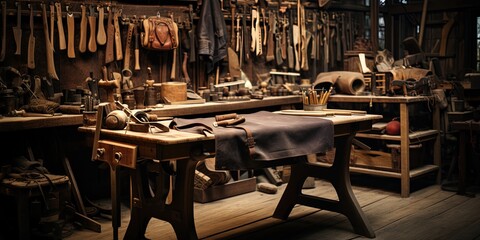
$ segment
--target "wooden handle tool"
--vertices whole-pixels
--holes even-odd
[[[54,63],[53,48],[49,38],[48,23],[47,17],[46,8],[45,4],[41,3],[42,8],[42,12],[43,24],[45,39],[45,49],[47,60],[47,72],[50,78],[52,79],[59,80],[55,68]]]
[[[52,49],[54,49],[54,38],[55,16],[55,7],[53,3],[52,2],[49,6],[50,28],[50,37],[49,37]]]
[[[87,44],[87,22],[86,11],[86,7],[83,3],[81,6],[81,14],[80,31],[80,35],[79,46],[78,48],[81,53],[84,53],[86,50]]]
[[[67,14],[67,21],[68,39],[68,43],[67,56],[70,58],[75,58],[74,36],[75,32],[75,22],[74,18],[73,13],[69,12]]]
[[[58,34],[59,40],[59,48],[60,50],[64,50],[67,49],[64,30],[63,24],[62,11],[61,4],[60,2],[56,2],[55,5],[56,9],[57,21]]]
[[[21,55],[22,35],[21,22],[21,2],[16,2],[17,6],[17,24],[14,28],[13,26],[14,39],[16,44],[16,48],[15,55]]]
[[[177,78],[176,74],[177,66],[177,55],[178,53],[176,47],[173,51],[173,61],[172,65],[170,78],[171,80],[175,80]],[[170,16],[173,22],[173,25],[175,33],[177,33],[177,37],[176,35],[175,38],[178,39],[178,27],[174,20],[173,15],[173,14]]]
[[[97,7],[98,13],[98,24],[97,41],[98,45],[105,45],[107,40],[106,35],[104,24],[104,19],[105,17],[104,12],[104,8],[103,6],[99,6]]]
[[[0,61],[3,62],[5,58],[6,46],[6,1],[2,1],[1,3],[2,13],[2,42],[0,56]]]
[[[91,52],[95,52],[97,51],[96,34],[96,18],[93,5],[91,5],[90,8],[90,14],[88,17],[88,22],[90,31],[90,35],[88,43],[88,50]]]
[[[107,64],[113,62],[114,58],[113,50],[114,44],[114,34],[113,15],[111,7],[108,7],[107,10],[108,10],[107,31],[107,40],[105,54],[105,63]]]
[[[35,60],[34,56],[35,48],[35,38],[33,28],[34,28],[33,17],[33,6],[29,5],[30,10],[29,19],[30,34],[29,36],[28,47],[27,66],[30,69],[35,69]]]
[[[131,43],[133,32],[135,27],[135,23],[129,23],[128,28],[126,44],[125,49],[124,65],[124,69],[122,71],[122,76],[123,82],[122,84],[124,89],[132,89],[133,87],[133,82],[129,79],[131,78],[133,74],[130,68],[131,48]]]
[[[139,23],[135,24],[135,30],[134,28],[135,35],[134,33],[135,39],[135,51],[134,49],[135,61],[134,70],[141,70],[140,64],[139,53],[139,28],[138,24]]]
[[[116,60],[119,61],[123,59],[121,36],[121,32],[119,24],[119,19],[121,11],[119,9],[115,9],[114,12],[113,18],[114,22],[115,42],[115,52]]]

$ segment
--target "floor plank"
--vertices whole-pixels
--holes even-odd
[[[398,192],[361,185],[352,187],[359,203],[370,222],[376,234],[376,239],[473,239],[480,238],[480,199],[457,195],[452,192],[442,191],[439,185],[431,185],[413,192],[409,198],[401,198]],[[301,240],[312,239],[368,239],[354,233],[349,221],[346,217],[340,214],[299,205],[295,206],[289,218],[285,221],[273,218],[271,216],[286,185],[281,185],[277,194],[268,194],[257,192],[253,192],[209,203],[194,203],[194,210],[197,233],[200,239],[297,239]],[[146,237],[152,239],[176,239],[173,229],[170,225],[160,220],[152,219],[148,225]],[[87,230],[76,231],[66,240],[81,240],[94,238],[100,240],[112,238],[111,222],[106,219],[98,219],[102,224],[102,233],[97,233]],[[336,199],[336,193],[332,186],[325,181],[317,180],[315,189],[304,189],[306,193]],[[119,235],[122,239],[129,220],[129,209],[123,206],[122,211],[122,225],[119,231]]]

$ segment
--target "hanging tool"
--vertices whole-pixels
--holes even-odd
[[[122,85],[123,89],[131,89],[133,88],[133,84],[131,80],[129,79],[131,78],[133,74],[130,68],[131,48],[131,42],[135,25],[134,23],[129,23],[128,26],[126,43],[125,47],[124,66],[124,67],[121,73],[122,73]]]
[[[274,60],[274,46],[275,48],[274,38],[276,30],[276,20],[275,16],[273,12],[269,11],[269,22],[268,20],[269,26],[268,43],[267,47],[266,62],[269,62]]]
[[[79,46],[78,48],[81,53],[83,53],[86,51],[87,45],[87,26],[86,7],[84,4],[81,4],[81,14],[80,31],[80,35]]]
[[[281,56],[283,60],[286,60],[287,58],[287,39],[286,28],[288,23],[286,17],[285,13],[283,13],[282,29],[281,34]]]
[[[97,41],[98,45],[105,45],[107,40],[106,38],[106,34],[104,24],[104,7],[100,5],[97,6],[98,16],[98,24]]]
[[[105,54],[105,64],[107,64],[113,62],[114,58],[113,47],[114,49],[114,39],[115,31],[113,21],[113,10],[111,7],[107,7],[108,12],[107,23],[107,40]]]
[[[21,55],[22,32],[21,25],[21,2],[17,2],[15,3],[17,6],[17,24],[14,28],[13,26],[14,39],[16,44],[16,50],[15,55]]]
[[[288,68],[290,69],[294,69],[295,63],[294,48],[293,50],[292,41],[293,33],[292,26],[288,23],[293,24],[293,20],[292,19],[293,17],[291,11],[289,11],[289,18],[286,23],[289,27],[288,26],[287,39],[287,56]]]
[[[95,52],[97,51],[96,32],[96,18],[95,9],[93,5],[90,5],[89,7],[89,11],[88,22],[90,31],[90,35],[88,43],[88,50],[91,52]]]
[[[48,23],[47,17],[46,8],[45,4],[41,4],[42,8],[42,12],[43,24],[45,39],[45,49],[47,60],[47,70],[49,78],[52,79],[59,80],[55,69],[54,62],[53,48],[51,42],[49,38]]]
[[[230,46],[233,48],[235,45],[235,40],[234,42],[235,36],[235,15],[236,7],[234,3],[233,2],[230,4],[231,12],[231,33]]]
[[[63,28],[62,11],[61,5],[60,1],[55,3],[57,19],[57,24],[59,40],[59,48],[60,50],[64,50],[67,49],[65,38],[64,27]]]
[[[68,37],[67,35],[68,40],[67,53],[68,58],[75,58],[74,36],[75,32],[75,22],[74,18],[73,13],[69,11],[69,7],[68,4],[66,8],[67,10],[67,23]]]
[[[121,37],[122,37],[120,28],[119,24],[119,20],[121,12],[121,10],[119,9],[114,9],[113,19],[114,23],[115,48],[116,52],[115,57],[116,55],[116,60],[119,61],[123,59],[122,46]]]
[[[176,80],[177,60],[177,56],[178,52],[176,47],[173,51],[173,56],[171,72],[170,77],[171,80]],[[178,37],[178,26],[175,21],[173,15],[173,13],[171,13],[170,16],[171,20],[172,20],[175,33],[177,34],[176,39],[180,39]]]
[[[54,35],[55,29],[54,31],[55,21],[55,7],[53,3],[50,3],[49,7],[49,11],[50,29],[50,35],[49,40],[50,38],[52,48],[54,48]]]
[[[2,13],[2,41],[0,57],[0,61],[3,62],[5,58],[6,44],[6,1],[2,1],[1,3]]]
[[[136,20],[134,29],[135,43],[135,51],[134,49],[135,61],[134,70],[139,71],[137,70],[141,70],[140,64],[139,53],[139,31],[138,20],[137,22]]]
[[[34,27],[33,18],[33,5],[32,7],[29,3],[28,5],[30,9],[29,18],[30,35],[29,36],[28,47],[27,66],[30,69],[35,69],[35,57],[34,59],[35,45]]]
[[[235,51],[238,52],[240,51],[241,34],[240,19],[240,15],[237,15],[236,21],[236,25],[235,29],[236,33],[236,38]]]

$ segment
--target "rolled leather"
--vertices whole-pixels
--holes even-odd
[[[358,72],[344,71],[332,71],[330,72],[325,72],[318,74],[315,81],[312,85],[315,89],[319,89],[323,88],[326,89],[330,88],[330,86],[334,85],[339,93],[349,94],[352,95],[356,95],[362,92],[365,88],[365,83],[364,79],[363,74]]]

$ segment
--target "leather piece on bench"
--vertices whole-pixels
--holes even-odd
[[[239,170],[256,168],[256,161],[268,161],[302,156],[316,153],[325,152],[333,147],[334,131],[334,127],[332,122],[326,119],[311,117],[284,115],[264,111],[242,115],[247,121],[237,126],[241,126],[250,130],[253,134],[255,141],[255,153],[253,157],[253,162],[250,158],[248,148],[246,145],[246,134],[243,129],[228,127],[213,127],[214,117],[200,118],[174,118],[171,126],[181,131],[185,131],[203,134],[203,132],[208,126],[212,129],[215,136],[216,152],[216,169],[233,170]],[[181,128],[184,126],[193,126],[195,127]]]

